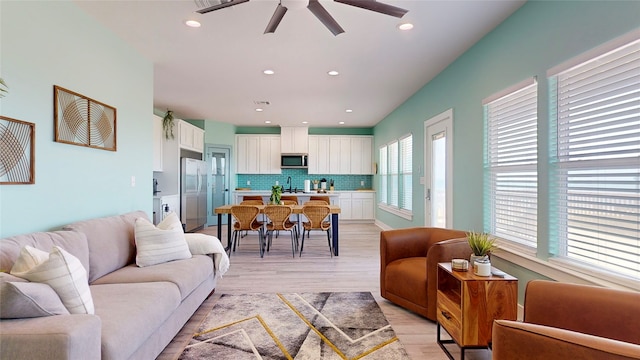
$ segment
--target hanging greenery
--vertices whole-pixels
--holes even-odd
[[[0,79],[0,98],[5,97],[6,94],[8,94],[8,87],[5,82],[1,77]]]
[[[163,128],[166,140],[167,139],[173,139],[174,137],[173,129],[174,127],[174,119],[172,110],[168,110],[163,118]]]

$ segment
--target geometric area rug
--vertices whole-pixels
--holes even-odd
[[[370,292],[325,292],[321,293],[262,293],[235,295],[222,295],[182,353],[179,359],[298,359],[311,360],[323,359],[404,360],[410,358]]]

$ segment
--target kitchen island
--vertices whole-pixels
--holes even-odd
[[[340,193],[335,191],[327,191],[326,193],[308,192],[302,192],[282,192],[283,196],[298,196],[298,202],[301,206],[305,202],[309,200],[311,196],[326,196],[329,200],[329,204],[334,205],[338,205],[338,200],[340,196]],[[244,196],[262,196],[264,203],[268,205],[271,194],[271,190],[237,190],[232,193],[233,199],[232,203],[236,204],[240,204]]]

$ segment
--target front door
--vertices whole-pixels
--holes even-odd
[[[452,138],[453,113],[451,109],[430,119],[425,122],[425,179],[425,226],[432,227],[451,228],[452,224]]]
[[[212,209],[229,203],[229,192],[230,176],[229,172],[230,166],[230,148],[211,145],[206,145],[206,150],[205,159],[209,165],[208,183],[210,187],[208,191],[208,209],[207,213],[208,217],[207,222],[210,226],[215,226],[219,225],[217,221],[217,216]],[[227,221],[227,217],[223,216],[221,225],[225,225]]]

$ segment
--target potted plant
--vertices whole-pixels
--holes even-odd
[[[281,203],[282,186],[278,185],[273,185],[272,187],[270,199],[270,204],[280,205]]]
[[[174,127],[174,119],[172,110],[168,110],[163,118],[163,128],[166,140],[167,139],[173,139],[174,137],[173,129]]]
[[[483,260],[488,259],[489,254],[498,247],[496,243],[494,238],[488,233],[484,233],[468,232],[467,237],[468,243],[472,250],[472,254],[470,258],[470,266],[472,266],[476,260]]]

